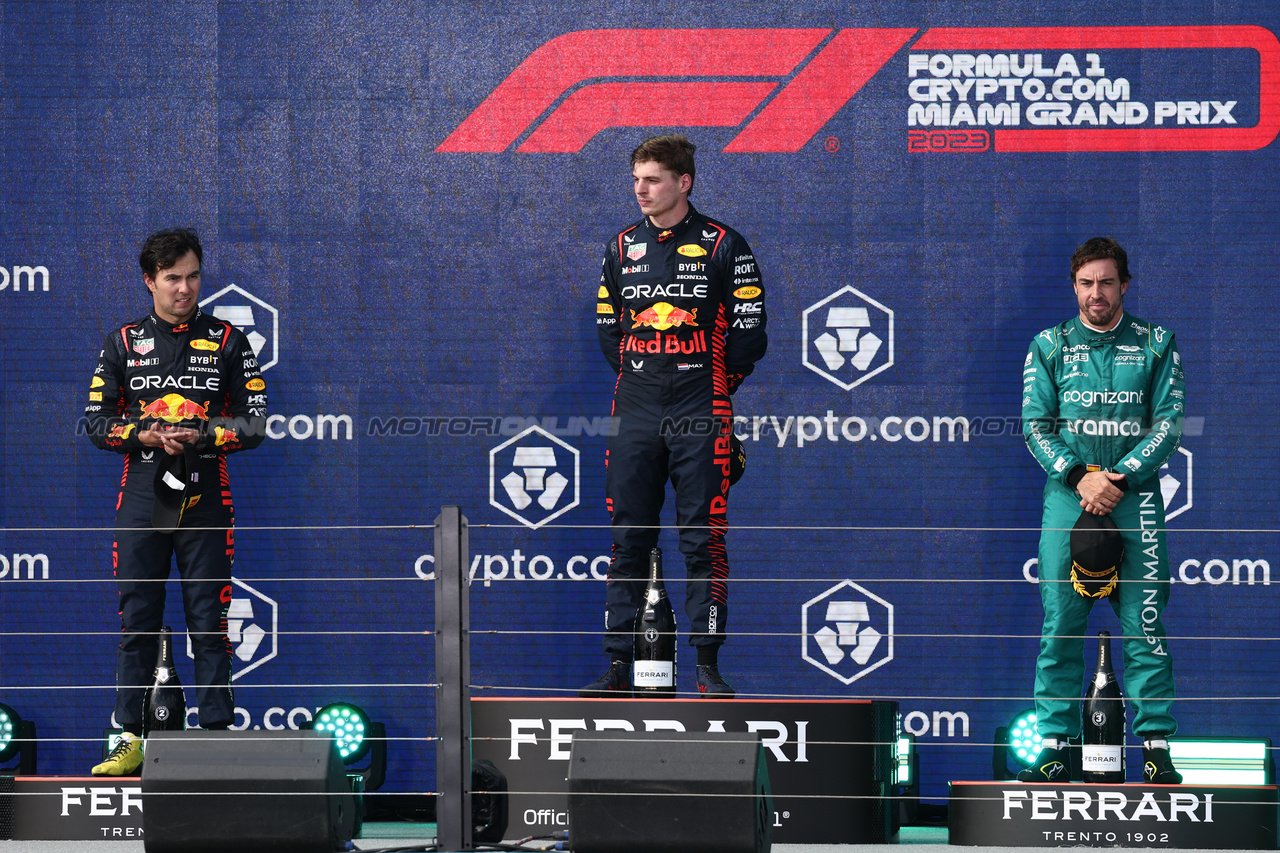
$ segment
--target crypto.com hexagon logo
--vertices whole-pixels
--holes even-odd
[[[278,655],[278,606],[277,602],[240,580],[232,577],[233,595],[227,614],[228,636],[235,657],[246,666],[233,666],[232,680],[235,681]],[[187,657],[195,659],[189,634],[187,640]]]
[[[1180,446],[1178,450],[1160,470],[1160,485],[1167,521],[1193,508],[1193,456],[1192,452]]]
[[[489,497],[491,505],[532,529],[536,529],[574,508],[579,504],[580,463],[578,450],[540,427],[531,426],[490,451],[489,482]]]
[[[851,286],[846,286],[804,310],[802,316],[803,365],[847,391],[894,365],[894,312]]]
[[[203,308],[216,302],[207,312],[237,327],[245,334],[259,362],[259,370],[265,371],[278,362],[278,328],[279,316],[276,308],[236,285],[231,284],[201,301],[199,305]],[[268,332],[270,337],[265,336],[263,332]],[[264,350],[268,351],[264,357]]]
[[[893,605],[853,582],[846,579],[805,603],[802,608],[802,658],[847,685],[893,660]]]

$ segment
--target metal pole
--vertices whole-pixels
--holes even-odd
[[[468,594],[469,546],[468,523],[457,506],[445,506],[435,521],[436,680],[438,684],[436,712],[437,726],[437,788],[440,794],[437,804],[437,851],[468,851],[474,849],[471,810],[470,675],[469,646],[469,603]]]

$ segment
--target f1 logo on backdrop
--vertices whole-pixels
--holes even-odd
[[[240,580],[232,577],[233,595],[227,614],[228,636],[236,662],[233,668],[232,681],[236,680],[274,658],[278,655],[278,606],[277,602]],[[194,659],[192,644],[188,635],[187,644],[187,657]]]
[[[258,360],[260,370],[265,371],[278,362],[278,329],[279,321],[278,310],[235,284],[231,284],[198,303],[214,316],[239,328],[246,336]]]
[[[850,286],[846,286],[802,311],[803,365],[848,391],[894,364],[894,314],[892,310]]]
[[[893,660],[893,605],[850,580],[844,580],[802,605],[802,658],[847,685]]]
[[[917,32],[916,28],[817,29],[611,29],[571,32],[553,38],[535,50],[436,148],[436,152],[503,152],[519,141],[518,152],[577,152],[596,134],[610,127],[651,127],[651,103],[664,103],[664,122],[677,126],[737,127],[747,122],[723,151],[795,153],[808,143]],[[926,30],[910,49],[938,54],[982,52],[1144,50],[1256,50],[1258,57],[1258,124],[1253,127],[1054,127],[995,130],[990,148],[1000,151],[1118,151],[1256,150],[1270,144],[1280,130],[1280,41],[1262,26],[1221,26],[981,28],[935,28]]]
[[[489,497],[491,505],[535,530],[579,505],[580,463],[578,450],[539,426],[531,426],[490,451],[489,478]]]
[[[652,103],[662,103],[665,125],[737,127],[763,103],[769,101],[723,150],[730,152],[798,152],[915,33],[915,29],[613,29],[572,32],[553,38],[533,52],[437,147],[436,152],[502,152],[512,145],[552,106],[556,105],[515,150],[522,152],[574,152],[607,127],[645,127],[653,125]],[[635,80],[630,78],[749,77],[750,81]],[[609,77],[629,79],[617,82],[593,82]]]

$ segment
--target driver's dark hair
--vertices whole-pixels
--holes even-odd
[[[196,231],[188,228],[175,228],[156,232],[150,235],[144,243],[139,256],[140,267],[148,278],[154,279],[158,271],[174,266],[178,261],[189,252],[194,252],[198,261],[202,263],[202,249]]]
[[[688,174],[691,179],[689,195],[691,195],[695,172],[694,154],[697,147],[682,134],[669,134],[650,138],[641,143],[631,154],[631,168],[642,162],[655,162],[678,176]]]
[[[1074,252],[1071,258],[1071,267],[1070,280],[1074,283],[1076,274],[1080,268],[1086,264],[1096,260],[1111,259],[1115,261],[1120,280],[1123,284],[1130,280],[1130,275],[1127,263],[1127,254],[1117,241],[1111,238],[1103,237],[1094,237],[1081,244]]]

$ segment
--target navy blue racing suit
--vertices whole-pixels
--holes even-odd
[[[667,479],[673,484],[680,546],[687,565],[686,608],[692,646],[719,646],[725,639],[729,566],[725,549],[730,469],[730,440],[733,414],[730,397],[767,349],[764,289],[752,250],[738,233],[690,208],[687,217],[670,229],[656,228],[647,217],[622,231],[606,245],[597,303],[597,328],[602,351],[618,375],[612,412],[619,428],[608,440],[606,494],[612,521],[613,547],[607,590],[605,650],[615,659],[631,658],[635,621],[648,573],[649,552],[656,544]]]
[[[118,585],[122,635],[117,654],[117,724],[141,734],[143,696],[157,660],[157,633],[162,625],[171,560],[176,556],[189,635],[194,655],[200,726],[222,729],[235,720],[231,681],[232,649],[226,633],[234,551],[234,514],[225,455],[258,446],[265,436],[266,389],[251,345],[235,326],[198,311],[188,322],[173,326],[153,314],[108,333],[92,378],[86,414],[88,436],[98,448],[124,453],[124,471],[116,504],[116,529],[112,558]],[[137,433],[158,423],[200,431],[197,447],[199,493],[187,497],[180,527],[170,534],[151,529],[155,471],[166,451],[142,444]]]

